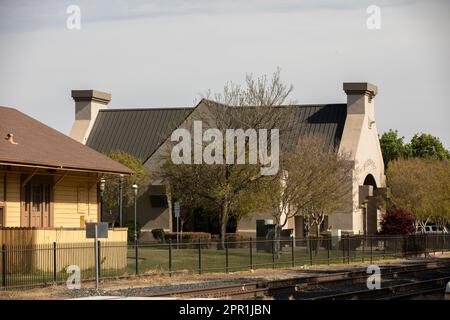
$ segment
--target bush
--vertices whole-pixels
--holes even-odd
[[[159,241],[162,242],[164,242],[165,238],[165,233],[163,229],[152,229],[151,232],[154,238]]]
[[[381,234],[398,235],[405,235],[413,233],[415,231],[414,220],[411,214],[406,211],[407,210],[401,209],[394,209],[396,210],[387,211],[383,216],[381,223]]]
[[[250,236],[244,234],[234,233],[227,233],[226,232],[225,237],[226,242],[228,242],[228,247],[231,248],[241,248],[248,247],[249,242],[251,238]],[[220,242],[220,237],[216,234],[213,238],[214,241]],[[218,243],[218,247],[222,246],[220,245],[222,244]]]
[[[339,242],[339,249],[342,250],[342,249],[347,250],[354,251],[358,248],[362,246],[362,242],[364,238],[358,235],[354,235],[352,236],[342,236]]]
[[[179,233],[181,237],[181,242],[184,244],[194,244],[199,242],[199,241],[203,244],[202,247],[207,247],[211,241],[211,235],[210,233],[200,232],[182,232],[184,233]],[[172,232],[170,233],[166,233],[165,236],[165,240],[167,241],[171,240],[173,244],[174,243],[175,243],[177,239],[177,234],[176,232]]]
[[[134,221],[129,221],[125,223],[125,227],[129,228],[128,229],[128,242],[134,242]],[[141,232],[141,227],[137,221],[136,225],[137,231],[137,238],[139,239]]]

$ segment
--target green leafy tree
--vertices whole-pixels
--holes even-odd
[[[412,157],[418,157],[427,159],[450,160],[450,152],[445,148],[440,140],[436,137],[425,133],[419,134],[415,134],[411,140],[410,144],[408,146],[410,150]]]
[[[141,160],[123,151],[113,151],[106,154],[110,158],[126,166],[134,171],[133,175],[123,177],[122,193],[123,197],[123,207],[128,207],[133,205],[134,201],[134,192],[131,186],[135,183],[141,188],[148,177]],[[105,175],[105,189],[103,195],[103,202],[104,210],[108,212],[118,211],[119,203],[119,198],[120,178],[116,175]]]
[[[390,129],[389,131],[382,134],[380,138],[380,144],[385,168],[387,168],[390,161],[403,157],[407,156],[409,152],[408,153],[408,148],[404,143],[404,137],[398,137],[398,131]]]

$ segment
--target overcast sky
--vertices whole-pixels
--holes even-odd
[[[71,89],[95,89],[112,93],[110,108],[180,106],[191,106],[199,94],[208,90],[219,91],[227,81],[241,82],[246,73],[271,74],[279,65],[284,81],[294,84],[293,99],[300,103],[334,103],[347,101],[341,85],[346,81],[371,82],[379,86],[379,94],[375,99],[376,121],[380,133],[394,127],[408,139],[416,132],[426,132],[440,137],[446,147],[450,148],[450,104],[448,96],[450,92],[450,1],[313,0],[309,1],[280,0],[198,1],[118,1],[8,1],[0,0],[0,105],[14,107],[65,133],[69,132],[74,119],[74,103],[70,96]],[[378,5],[381,9],[381,30],[369,30],[366,25],[368,5]],[[81,10],[81,30],[69,30],[66,26],[68,5],[78,5]]]

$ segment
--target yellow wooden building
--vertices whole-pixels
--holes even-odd
[[[12,108],[0,107],[0,243],[11,242],[19,243],[31,241],[27,235],[33,233],[23,230],[48,230],[36,232],[33,242],[48,242],[53,241],[78,242],[83,241],[83,230],[86,222],[97,222],[100,218],[99,181],[104,174],[133,174],[130,169],[91,149],[67,136]],[[126,241],[126,228],[110,233],[113,239]],[[63,235],[60,230],[68,230]]]

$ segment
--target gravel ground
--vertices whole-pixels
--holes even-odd
[[[113,279],[102,281],[100,285],[101,290],[95,291],[95,283],[91,281],[82,283],[82,288],[78,290],[68,290],[65,285],[58,285],[41,288],[37,288],[25,290],[16,290],[0,291],[0,299],[68,299],[103,295],[104,296],[137,296],[147,294],[156,294],[171,291],[178,291],[223,285],[243,284],[244,283],[285,279],[297,277],[305,277],[327,273],[354,271],[366,268],[370,263],[354,263],[347,265],[338,264],[329,266],[325,265],[313,266],[299,266],[295,268],[277,269],[262,269],[247,271],[236,272],[227,274],[221,273],[213,273],[201,275],[193,274],[177,274],[170,277],[168,275],[152,274],[142,276],[123,279]],[[422,262],[426,260],[396,259],[398,260],[387,260],[378,262],[379,266],[400,265]],[[433,259],[450,258],[450,253],[433,256],[428,261]]]

